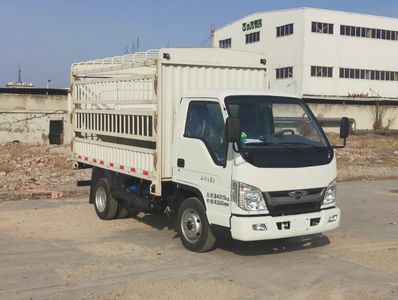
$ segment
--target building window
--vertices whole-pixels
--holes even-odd
[[[398,31],[379,29],[361,27],[345,25],[341,25],[340,28],[340,34],[348,36],[361,37],[377,39],[392,40],[398,40]]]
[[[260,40],[260,32],[255,32],[247,34],[246,35],[246,44],[257,42]]]
[[[287,24],[282,26],[276,27],[276,36],[279,37],[293,34],[294,30],[294,25],[292,22],[291,24]]]
[[[276,79],[280,79],[289,78],[293,77],[293,67],[283,67],[285,68],[280,68],[276,69]]]
[[[312,23],[312,32],[318,33],[333,34],[333,29],[334,25],[329,23],[313,22]]]
[[[340,73],[340,78],[362,79],[374,80],[393,81],[398,81],[398,72],[390,71],[371,70],[361,69],[344,68],[340,68],[339,75]]]
[[[219,42],[219,48],[230,48],[231,46],[231,38],[227,39],[221,40]]]
[[[311,76],[316,77],[333,77],[333,68],[331,67],[315,66],[311,66]]]

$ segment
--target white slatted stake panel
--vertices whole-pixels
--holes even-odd
[[[160,194],[161,172],[156,170],[157,159],[156,148],[158,138],[156,131],[157,99],[156,90],[156,66],[155,61],[158,57],[158,52],[148,53],[144,55],[140,54],[86,62],[72,66],[72,94],[74,107],[73,120],[75,134],[74,149],[78,161],[87,164],[130,175],[150,180],[156,185],[156,194]],[[133,68],[135,63],[145,63],[144,67]]]
[[[156,142],[154,125],[155,113],[154,111],[145,111],[139,112],[131,110],[124,110],[123,112],[106,110],[96,110],[91,111],[79,109],[80,110],[75,110],[75,132],[79,132],[83,134],[92,134],[116,137],[125,138],[136,139]]]
[[[155,160],[155,150],[141,148],[110,143],[88,140],[90,139],[75,138],[75,150],[78,156],[78,161],[110,170],[146,179],[152,180],[156,179],[156,174],[154,166]]]

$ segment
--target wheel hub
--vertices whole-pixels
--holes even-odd
[[[95,196],[95,203],[97,208],[99,212],[104,212],[106,205],[106,194],[105,189],[101,186],[99,186],[96,191]]]
[[[192,209],[187,209],[183,214],[181,219],[181,223],[182,233],[184,235],[185,239],[192,243],[195,243],[199,238],[201,234],[202,228],[202,224],[198,212]]]

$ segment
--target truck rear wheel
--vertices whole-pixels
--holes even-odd
[[[178,212],[178,230],[184,247],[191,251],[198,252],[205,252],[211,250],[216,242],[216,238],[212,232],[206,216],[205,208],[199,199],[195,197],[191,197],[184,200],[180,206]]]
[[[118,210],[118,201],[111,195],[110,191],[110,187],[108,182],[106,178],[102,178],[97,181],[94,191],[94,204],[96,212],[99,217],[104,220],[108,220],[113,219],[116,217]]]

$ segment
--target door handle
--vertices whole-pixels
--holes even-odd
[[[181,168],[184,168],[185,166],[185,160],[181,158],[178,158],[177,161],[177,166]]]

